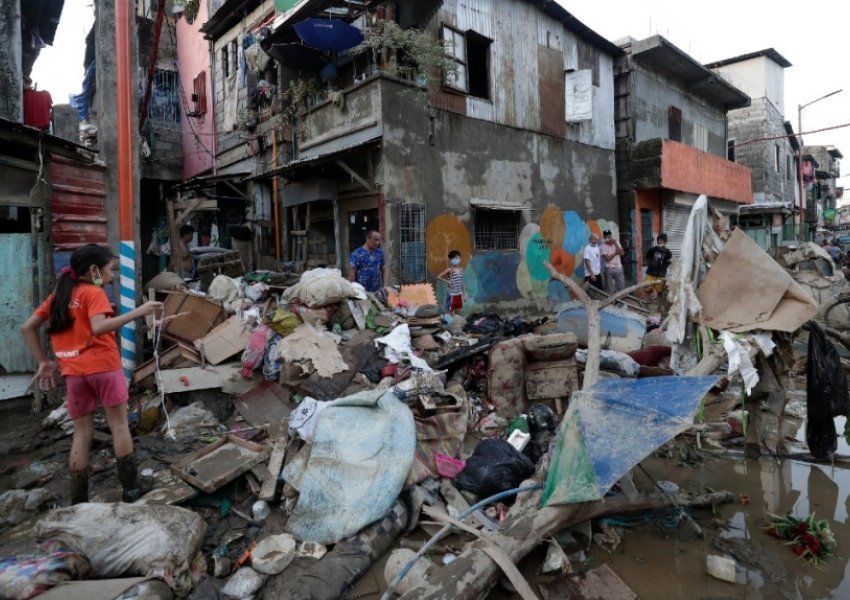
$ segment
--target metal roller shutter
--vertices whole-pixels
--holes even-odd
[[[680,255],[684,236],[691,210],[691,207],[676,205],[664,205],[662,212],[662,231],[668,235],[667,247],[672,251],[674,258]]]

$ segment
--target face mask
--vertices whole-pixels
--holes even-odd
[[[459,258],[452,258],[450,262],[451,265],[456,267],[461,265],[461,259]]]
[[[102,287],[104,283],[100,272],[98,267],[95,266],[96,273],[97,274],[93,277],[92,282],[95,286]]]

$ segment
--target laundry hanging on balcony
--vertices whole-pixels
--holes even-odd
[[[308,18],[294,26],[297,33],[305,44],[314,48],[331,52],[341,52],[355,47],[363,41],[363,34],[359,29],[341,20],[331,19]]]

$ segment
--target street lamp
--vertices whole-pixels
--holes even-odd
[[[804,198],[803,183],[802,160],[803,139],[802,136],[802,113],[803,109],[827,98],[844,91],[840,89],[822,96],[804,104],[798,106],[798,128],[797,132],[799,137],[798,162],[798,176],[799,198],[800,216],[799,220],[800,224],[800,230],[798,235],[800,242],[804,242],[804,225],[805,221],[804,212]]]

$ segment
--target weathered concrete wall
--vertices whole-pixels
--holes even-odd
[[[23,85],[21,21],[20,0],[0,0],[0,117],[16,122],[23,122],[23,102],[22,95]]]
[[[722,75],[734,85],[743,91],[752,98],[767,98],[781,115],[785,115],[784,92],[784,68],[765,56],[759,56],[745,61],[734,63],[712,69],[717,73]]]
[[[787,139],[780,139],[765,141],[758,141],[740,146],[736,145],[735,152],[735,161],[752,169],[752,178],[755,203],[774,202],[794,202],[796,182],[793,151]],[[750,107],[729,111],[729,139],[737,144],[747,141],[785,135],[784,119],[773,104],[765,97],[753,99]],[[777,166],[776,155],[779,148],[779,158]]]
[[[669,138],[669,108],[674,105],[682,111],[682,137],[681,142],[717,156],[726,157],[726,115],[725,110],[710,105],[668,79],[636,65],[632,75],[634,79],[635,141],[640,142],[656,138]]]
[[[519,130],[476,119],[426,108],[424,96],[399,95],[402,85],[384,79],[382,86],[384,133],[382,158],[377,174],[386,198],[386,243],[393,273],[399,273],[397,215],[399,202],[425,203],[427,220],[426,245],[427,271],[431,280],[446,267],[446,253],[453,248],[463,251],[464,279],[470,304],[464,310],[472,313],[498,305],[500,311],[545,310],[565,299],[562,284],[550,284],[543,262],[549,260],[568,276],[584,277],[581,255],[590,231],[616,230],[614,152],[528,131]],[[474,252],[474,212],[469,203],[475,199],[521,206],[519,242],[514,250]],[[441,298],[444,292],[441,284],[437,291]]]
[[[214,111],[213,80],[210,62],[209,43],[200,31],[200,27],[208,20],[208,2],[200,2],[197,18],[191,24],[182,18],[178,20],[176,28],[178,62],[180,66],[179,75],[182,87],[186,94],[190,110],[192,109],[191,97],[194,79],[202,72],[206,72],[206,114],[196,117],[187,117],[185,104],[181,103],[182,143],[183,157],[183,178],[189,178],[212,169],[213,164],[214,132]]]
[[[52,117],[53,135],[79,144],[79,115],[76,109],[67,104],[55,104],[52,110]]]

